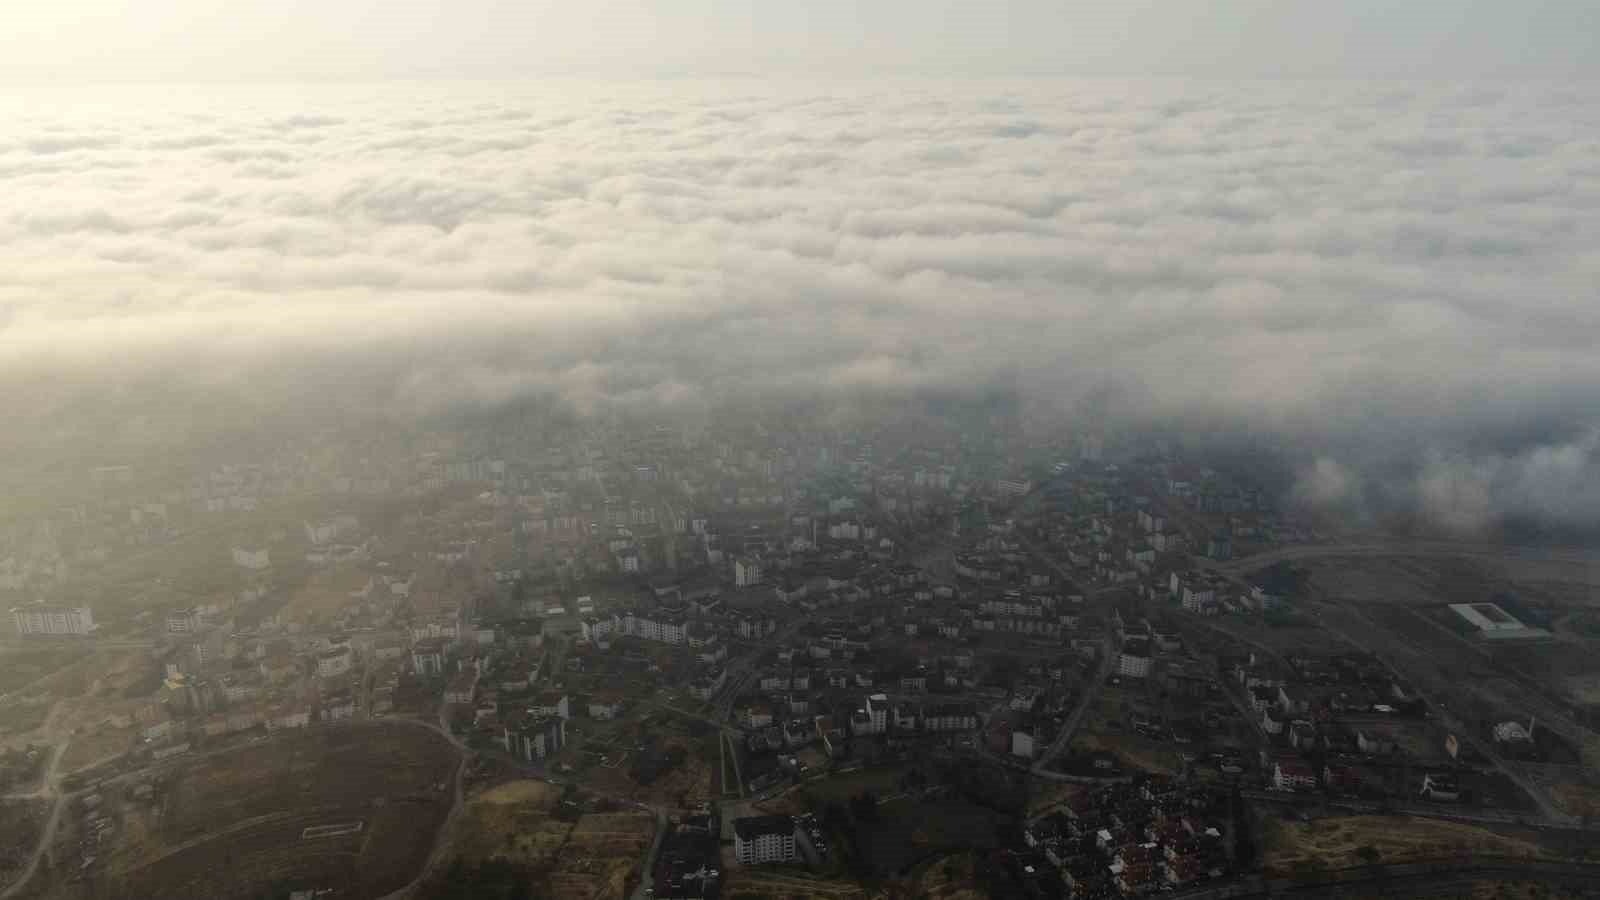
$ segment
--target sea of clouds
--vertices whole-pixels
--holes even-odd
[[[1285,438],[1304,449],[1303,498],[1353,506],[1398,491],[1439,521],[1470,531],[1505,511],[1600,522],[1600,206],[1600,104],[1592,87],[1335,82],[1182,83],[1141,81],[615,82],[555,81],[385,85],[30,88],[0,98],[0,414],[41,429],[70,416],[133,414],[161,396],[214,405],[355,402],[399,419],[552,397],[582,412],[618,407],[666,410],[770,393],[1009,389],[1104,422],[1213,422]]]

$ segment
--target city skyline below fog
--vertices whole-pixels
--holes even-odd
[[[1255,435],[1284,445],[1308,501],[1355,510],[1396,497],[1467,529],[1507,511],[1571,523],[1600,521],[1596,283],[1600,224],[1591,7],[1584,4],[1136,4],[858,5],[612,3],[593,10],[550,4],[234,4],[224,13],[184,0],[133,6],[77,0],[17,10],[0,34],[0,78],[25,81],[0,99],[0,375],[16,459],[180,445],[241,428],[265,431],[320,417],[403,424],[540,402],[585,415],[619,410],[693,416],[724,403],[841,403],[923,396],[1002,397],[1103,430],[1149,426]],[[94,85],[111,76],[124,80],[294,81],[304,85]],[[1129,72],[1148,77],[973,77],[1001,72]],[[308,83],[366,78],[419,78],[388,84]]]
[[[0,360],[13,446],[55,457],[62,448],[168,446],[223,428],[265,428],[327,413],[399,422],[541,402],[583,413],[634,409],[671,417],[723,403],[932,394],[1014,396],[1100,429],[1153,424],[1255,433],[1295,447],[1304,497],[1332,506],[1411,497],[1435,519],[1470,527],[1506,510],[1584,524],[1600,517],[1593,429],[1600,378],[1592,291],[1600,226],[1589,124],[1600,116],[1594,95],[1575,88],[1352,85],[1308,96],[1295,85],[1021,80],[963,86],[942,82],[824,91],[793,83],[735,87],[705,82],[438,85],[421,87],[36,89],[13,92],[1,114],[15,125],[0,143],[4,340]]]

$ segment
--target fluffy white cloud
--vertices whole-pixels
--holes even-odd
[[[1209,84],[1091,81],[790,85],[561,82],[373,87],[36,90],[6,100],[0,172],[0,406],[18,416],[90,409],[108,385],[176,384],[197,391],[272,393],[283,385],[317,384],[399,415],[549,395],[580,405],[682,403],[763,391],[982,390],[1001,383],[1069,409],[1092,399],[1113,418],[1217,418],[1327,440],[1443,450],[1469,434],[1582,422],[1600,394],[1600,306],[1593,302],[1600,220],[1596,97],[1570,88],[1508,88],[1491,92],[1361,84]],[[1478,516],[1480,478],[1424,475],[1417,493],[1442,515]],[[1310,495],[1349,494],[1351,475],[1329,459],[1311,470]],[[1516,494],[1534,505],[1561,502],[1530,485]]]

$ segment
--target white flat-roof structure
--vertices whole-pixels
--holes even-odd
[[[1520,639],[1525,640],[1550,638],[1550,633],[1542,629],[1528,627],[1494,603],[1450,603],[1450,609],[1472,626],[1483,638],[1493,640]]]

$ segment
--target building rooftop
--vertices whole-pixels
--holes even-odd
[[[793,817],[786,815],[765,815],[767,816],[748,817],[736,819],[733,824],[736,835],[742,840],[749,841],[770,835],[782,835],[792,833],[794,828]]]

